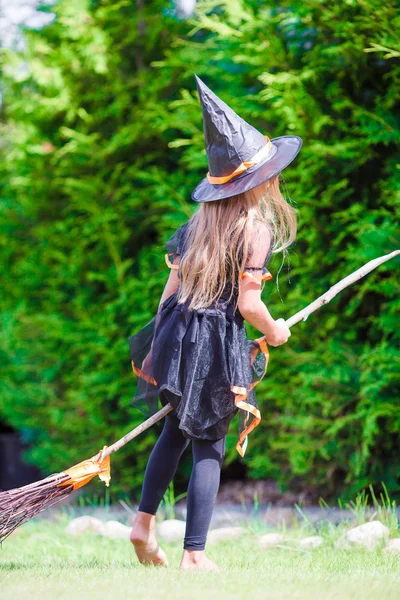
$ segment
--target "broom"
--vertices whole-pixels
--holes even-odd
[[[0,493],[0,544],[18,527],[44,510],[68,497],[73,491],[85,485],[96,475],[108,486],[110,481],[110,455],[118,450],[173,410],[172,405],[168,404],[163,408],[109,447],[105,446],[97,455],[74,466],[64,471],[50,476],[40,481],[25,486]],[[341,291],[370,272],[383,263],[400,254],[400,249],[391,253],[372,260],[350,275],[341,280],[311,304],[291,317],[286,322],[289,328],[301,321],[305,321],[310,314],[329,302]],[[264,338],[260,338],[258,343]]]

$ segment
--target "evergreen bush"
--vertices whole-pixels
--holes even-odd
[[[277,279],[266,284],[264,297],[274,317],[289,317],[363,262],[399,247],[399,47],[395,33],[400,21],[396,2],[372,0],[325,4],[312,0],[296,2],[200,0],[193,20],[179,20],[168,2],[156,0],[146,3],[62,0],[56,5],[57,20],[40,31],[25,31],[27,46],[24,52],[2,50],[2,129],[0,242],[3,293],[0,299],[2,372],[0,418],[30,436],[33,445],[28,458],[47,472],[59,470],[87,457],[143,419],[129,404],[136,380],[130,371],[127,337],[152,318],[168,274],[163,261],[165,239],[192,214],[190,193],[206,172],[201,115],[192,74],[196,73],[243,117],[271,137],[289,133],[300,135],[305,142],[299,157],[284,174],[285,189],[299,209],[299,234],[285,265],[277,254],[269,267]],[[325,496],[353,497],[358,490],[384,481],[393,498],[400,490],[400,467],[397,459],[400,437],[398,330],[399,286],[394,260],[342,293],[331,304],[294,328],[290,343],[272,351],[268,374],[257,390],[263,421],[252,435],[245,460],[249,477],[273,477],[283,486],[313,489]],[[114,490],[137,491],[148,454],[155,439],[155,431],[142,436],[113,459]],[[227,462],[235,461],[236,423],[229,436]]]

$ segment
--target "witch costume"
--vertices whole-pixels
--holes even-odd
[[[193,310],[188,308],[189,301],[178,303],[176,291],[160,305],[157,315],[134,336],[128,337],[133,370],[138,377],[137,387],[132,403],[148,414],[154,414],[159,408],[158,403],[169,403],[175,408],[170,417],[174,419],[185,437],[194,440],[219,440],[225,437],[232,419],[239,411],[239,437],[236,447],[241,457],[245,453],[248,435],[261,421],[254,388],[266,373],[268,354],[265,338],[248,341],[243,318],[236,306],[238,289],[231,290],[234,281],[229,281],[220,298],[207,308]],[[219,201],[254,188],[278,174],[295,158],[301,148],[301,139],[297,136],[282,136],[271,140],[243,120],[196,76],[196,81],[203,114],[205,144],[210,172],[193,191],[192,198],[195,202]],[[263,248],[250,248],[249,257],[241,277],[248,277],[258,282],[272,279],[267,267],[274,245],[269,234],[262,240]],[[179,262],[188,249],[187,222],[175,232],[166,244],[166,264],[181,276]]]

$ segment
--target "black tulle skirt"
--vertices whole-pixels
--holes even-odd
[[[247,443],[247,435],[258,425],[260,418],[254,387],[265,374],[268,358],[268,352],[264,339],[249,341],[247,337],[243,318],[238,310],[234,311],[233,303],[219,301],[217,306],[199,310],[189,310],[185,303],[179,304],[174,293],[161,306],[157,315],[135,335],[128,337],[133,370],[138,377],[137,387],[132,403],[146,414],[153,414],[160,408],[159,404],[171,403],[174,408],[172,418],[177,419],[184,435],[191,439],[218,440],[226,435],[232,418],[239,412],[239,438],[236,449],[243,456]]]

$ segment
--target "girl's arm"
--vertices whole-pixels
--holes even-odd
[[[239,280],[239,291],[238,308],[244,319],[250,323],[254,327],[265,335],[267,343],[272,346],[278,346],[286,343],[291,334],[289,329],[283,319],[274,320],[261,298],[261,283],[255,281],[249,278],[243,278]]]
[[[178,269],[171,269],[168,279],[161,297],[158,309],[159,309],[161,305],[164,301],[178,290],[180,282],[178,275]]]
[[[156,316],[156,320],[154,330],[156,330],[158,324],[159,318],[160,309],[163,302],[178,290],[180,281],[178,277],[178,271],[175,269],[171,269],[170,274],[161,297],[160,300]],[[152,355],[153,341],[152,343],[149,352],[142,364],[142,371],[150,373],[151,371],[152,359]]]
[[[247,259],[244,272],[239,279],[239,289],[238,308],[244,319],[265,335],[267,343],[274,347],[286,343],[291,334],[283,319],[274,320],[261,298],[262,284],[262,279],[270,275],[266,267],[270,257],[272,249],[272,233],[269,227],[263,223],[253,223],[251,250]]]

